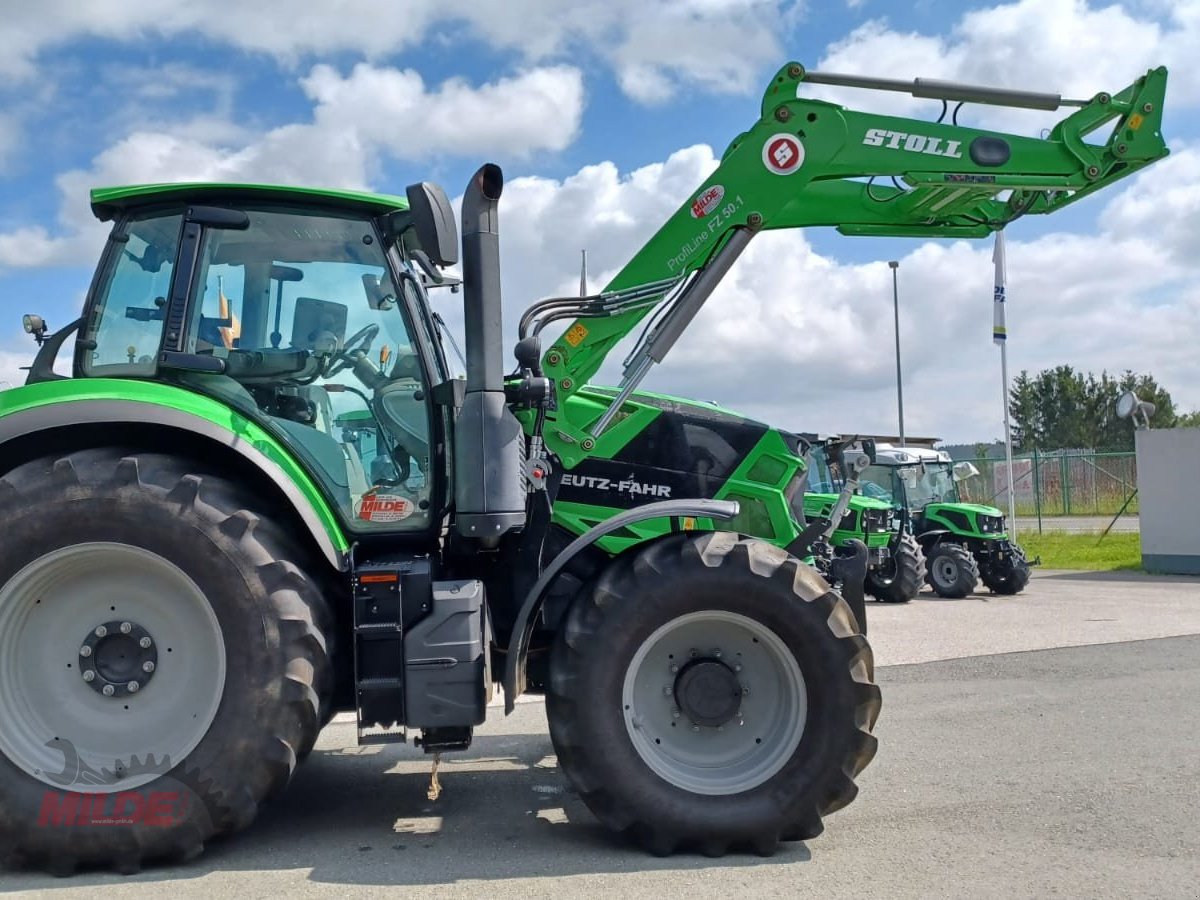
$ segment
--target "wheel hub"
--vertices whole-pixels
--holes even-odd
[[[109,621],[97,626],[90,631],[80,646],[80,675],[92,690],[108,698],[123,698],[142,690],[154,676],[158,662],[158,651],[152,636],[145,628],[131,621]]]
[[[736,716],[741,706],[743,691],[736,674],[729,666],[716,659],[704,659],[691,662],[680,671],[673,688],[681,711],[692,723],[713,728],[723,726]]]
[[[944,559],[939,560],[935,570],[941,582],[948,585],[953,583],[957,576],[957,566],[953,560]]]

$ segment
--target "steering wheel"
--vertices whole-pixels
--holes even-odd
[[[352,357],[357,352],[366,353],[369,349],[380,330],[378,324],[370,324],[361,329],[348,339],[342,349],[334,355],[324,377],[330,377],[354,365],[355,361]]]

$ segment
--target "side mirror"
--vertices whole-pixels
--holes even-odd
[[[876,445],[874,439],[863,439],[860,446],[868,459],[870,464],[874,464],[877,460],[876,451]]]
[[[423,251],[435,265],[444,267],[456,264],[459,260],[458,230],[452,208],[444,190],[439,186],[426,181],[406,187],[406,191],[414,228]]]
[[[854,450],[846,450],[844,454],[845,465],[853,472],[857,475],[862,473],[870,466],[872,461],[869,455],[865,452]]]
[[[978,469],[970,462],[963,461],[955,464],[952,469],[953,477],[955,481],[962,481],[979,474]]]

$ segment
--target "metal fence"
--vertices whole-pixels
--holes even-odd
[[[1013,490],[1017,517],[1036,519],[1040,530],[1047,520],[1057,520],[1061,517],[1107,517],[1105,522],[1121,512],[1123,518],[1138,515],[1136,491],[1137,478],[1135,453],[1129,452],[1061,451],[1035,453],[1015,455],[1013,461]],[[1008,511],[1007,465],[1004,459],[980,458],[969,460],[980,473],[958,483],[964,500],[994,505]]]

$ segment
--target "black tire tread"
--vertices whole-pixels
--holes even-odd
[[[555,644],[547,706],[550,729],[560,766],[591,811],[603,824],[657,856],[668,856],[684,848],[694,848],[706,855],[719,856],[737,848],[765,856],[774,853],[780,841],[807,840],[823,832],[822,817],[846,806],[858,795],[855,779],[877,754],[877,740],[872,732],[881,707],[880,689],[873,683],[873,655],[865,637],[859,633],[850,607],[805,565],[776,546],[726,533],[712,533],[697,537],[682,535],[664,539],[616,559],[574,603]],[[670,579],[672,572],[698,561],[709,567],[737,566],[753,576],[786,584],[808,609],[813,620],[825,623],[849,682],[853,708],[845,711],[845,753],[835,771],[810,796],[807,805],[780,811],[779,821],[764,824],[753,834],[712,835],[638,819],[623,803],[612,785],[592,776],[606,748],[594,745],[581,735],[580,710],[595,702],[576,689],[580,666],[589,654],[609,652],[603,635],[611,617],[619,617],[631,588],[637,581]]]
[[[924,554],[914,536],[907,532],[902,532],[897,541],[893,542],[893,557],[896,562],[896,576],[886,582],[876,577],[874,572],[868,571],[866,582],[866,591],[880,601],[892,603],[907,603],[918,595],[922,586],[926,580],[926,568]]]
[[[1020,593],[1027,586],[1031,576],[1031,570],[1024,553],[1018,546],[1013,545],[1013,562],[1005,571],[1004,575],[998,578],[993,570],[989,571],[982,575],[982,581],[994,594],[1009,596]]]
[[[926,555],[927,574],[925,579],[939,596],[950,599],[960,599],[969,595],[977,589],[980,579],[979,567],[972,553],[965,547],[960,544],[949,542],[943,542],[934,546]],[[947,591],[938,587],[932,575],[932,563],[936,556],[942,554],[954,557],[960,570],[965,576],[954,590]]]
[[[28,463],[0,477],[0,517],[31,503],[35,493],[41,499],[50,482],[65,499],[79,499],[105,493],[138,494],[143,502],[172,506],[210,536],[225,540],[224,552],[241,560],[253,569],[279,631],[279,646],[286,670],[277,698],[265,698],[259,709],[266,723],[253,752],[244,752],[231,771],[196,771],[185,759],[169,774],[186,784],[202,799],[208,815],[192,816],[170,828],[93,829],[72,835],[66,847],[55,842],[55,830],[33,828],[0,803],[0,864],[41,868],[63,876],[82,868],[109,868],[119,873],[133,873],[151,861],[195,859],[209,841],[247,827],[256,817],[260,804],[284,790],[300,759],[312,749],[327,704],[331,677],[325,627],[332,615],[315,581],[304,572],[284,525],[252,511],[256,502],[234,484],[194,460],[115,448],[100,448]]]

